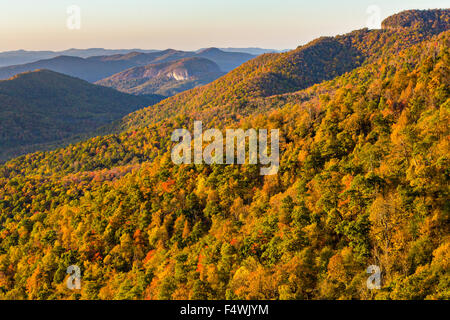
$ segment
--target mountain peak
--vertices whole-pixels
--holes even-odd
[[[382,29],[407,29],[422,30],[426,29],[428,32],[439,33],[448,29],[450,18],[450,9],[434,9],[432,10],[409,10],[387,17],[382,23]]]

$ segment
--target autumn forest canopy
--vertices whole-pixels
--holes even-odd
[[[37,150],[36,144],[54,142],[55,146],[9,160],[0,166],[0,299],[450,299],[450,157],[450,9],[405,11],[385,19],[381,30],[360,29],[337,37],[322,37],[288,52],[261,54],[223,75],[215,64],[211,66],[216,80],[161,100],[158,96],[133,96],[51,71],[26,73],[0,83],[0,126],[18,128],[26,121],[31,130],[1,131],[0,142],[25,143]],[[171,133],[180,127],[191,130],[195,121],[202,121],[205,128],[280,129],[280,163],[277,175],[260,176],[260,165],[174,164],[171,159]],[[80,291],[67,289],[67,266],[79,265],[83,277]],[[366,285],[369,265],[379,266],[382,273],[381,289],[371,291]],[[120,74],[106,81],[133,93],[135,82],[121,82]],[[67,102],[69,81],[77,88],[77,105]],[[74,143],[56,144],[75,134],[88,134]],[[169,82],[167,75],[145,84],[149,94],[157,82]],[[64,108],[64,114],[52,114],[51,101]],[[41,89],[49,80],[55,91]],[[69,115],[72,119],[70,131],[65,124]],[[137,110],[144,103],[151,106]]]

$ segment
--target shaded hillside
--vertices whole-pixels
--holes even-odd
[[[114,88],[121,91],[133,94],[160,94],[166,96],[170,96],[183,91],[212,82],[224,74],[219,68],[218,65],[210,60],[203,58],[193,57],[195,58],[187,58],[170,62],[149,65],[142,67],[136,67],[129,69],[97,82],[96,84]]]
[[[46,70],[40,70],[35,72],[20,74],[9,80],[0,81],[0,159],[2,160],[21,151],[29,151],[28,147],[34,144],[51,143],[79,134],[86,133],[120,118],[129,113],[138,109],[155,103],[161,100],[158,96],[150,97],[137,97],[119,92],[112,89],[94,85],[78,79]]]

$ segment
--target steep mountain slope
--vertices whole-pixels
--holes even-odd
[[[53,58],[34,62],[27,64],[6,67],[0,68],[0,79],[8,79],[20,73],[33,71],[40,69],[47,69],[56,72],[65,74],[88,81],[93,82],[112,75],[123,70],[131,67],[135,65],[134,63],[126,60],[114,61],[103,61],[92,59],[87,59],[69,56],[61,56]]]
[[[129,69],[97,82],[96,84],[114,88],[121,91],[133,94],[160,94],[166,96],[170,96],[183,91],[199,86],[207,84],[225,74],[219,69],[218,65],[210,60],[203,58],[193,57],[195,58],[187,58],[170,62],[149,65],[141,67],[136,67]]]
[[[16,65],[0,68],[0,79],[7,79],[19,73],[33,71],[37,69],[46,69],[76,77],[91,82],[95,82],[108,77],[132,67],[173,61],[190,57],[203,57],[213,61],[218,64],[221,69],[226,72],[255,57],[249,54],[230,52],[224,52],[217,49],[211,51],[207,50],[200,52],[188,52],[169,49],[166,50],[148,53],[138,52],[132,52],[124,54],[118,54],[107,56],[94,56],[86,58],[82,58],[69,56],[60,56],[53,58],[20,65]]]
[[[406,11],[399,16],[406,20],[414,17],[417,21],[412,28],[404,28],[400,31],[396,28],[377,30],[362,29],[342,36],[320,38],[289,52],[278,54],[268,54],[262,55],[244,64],[212,83],[203,87],[194,89],[163,101],[155,108],[141,110],[131,115],[125,119],[124,128],[133,128],[147,125],[176,114],[197,114],[201,111],[205,121],[211,121],[215,119],[221,122],[231,117],[238,118],[256,111],[255,100],[273,95],[293,92],[335,77],[349,71],[365,63],[372,62],[387,55],[394,55],[403,49],[427,39],[449,28],[450,22],[450,10],[432,10],[430,11]],[[395,26],[394,18],[388,18],[383,24]],[[429,19],[441,22],[426,24]],[[427,26],[424,30],[423,25]]]
[[[131,130],[85,141],[57,151],[33,153],[13,160],[0,168],[0,298],[7,299],[225,299],[449,299],[449,192],[450,48],[450,31],[431,37],[429,33],[415,36],[411,31],[357,33],[349,39],[358,48],[366,48],[375,56],[366,58],[363,65],[332,79],[297,92],[292,85],[280,86],[281,95],[266,96],[262,93],[247,97],[246,109],[221,109],[209,95],[199,96],[179,114],[178,99],[186,99],[186,93],[169,99],[174,106],[169,117],[160,122],[148,121],[147,117],[159,114],[159,104],[154,111],[137,112],[132,116],[137,122]],[[191,126],[198,119],[209,120],[204,126],[252,128],[278,128],[280,132],[280,168],[277,175],[260,177],[258,165],[231,166],[219,165],[174,165],[170,158],[170,134],[174,129]],[[77,292],[66,290],[65,281],[67,265],[81,266],[83,276],[82,289]],[[309,66],[308,55],[299,52],[292,55],[268,56],[249,65],[263,69],[253,74],[264,74],[264,61],[271,66],[284,62],[275,57],[296,61],[297,53]],[[366,268],[373,264],[380,266],[383,273],[382,290],[368,290]],[[219,92],[218,80],[202,92]],[[326,54],[317,70],[325,69]]]
[[[0,159],[3,160],[7,157],[29,150],[32,144],[52,143],[76,135],[92,131],[101,126],[121,118],[128,113],[162,100],[158,96],[150,97],[137,97],[121,93],[112,89],[96,86],[81,80],[46,70],[40,70],[35,72],[20,74],[9,80],[0,81]]]

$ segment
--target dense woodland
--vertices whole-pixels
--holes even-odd
[[[50,152],[39,152],[13,159],[0,168],[0,299],[450,299],[449,187],[450,55],[449,10],[405,11],[389,22],[389,30],[360,30],[340,37],[320,39],[288,53],[265,55],[250,61],[209,85],[177,95],[149,108],[132,113],[118,125],[122,132],[101,136]],[[176,128],[192,126],[194,120],[203,120],[208,126],[250,128],[280,129],[280,169],[277,175],[259,176],[259,165],[174,165],[170,158],[170,133]],[[65,281],[68,265],[79,265],[82,272],[82,290],[68,291]],[[374,263],[382,269],[382,289],[368,291],[366,268]],[[399,23],[394,32],[395,21],[408,21],[412,19],[418,23]],[[428,23],[431,18],[440,23]]]
[[[95,130],[120,119],[125,115],[141,108],[161,101],[164,97],[157,95],[148,95],[139,97],[119,92],[112,89],[94,85],[82,80],[48,70],[35,70],[37,71],[20,74],[8,80],[0,80],[0,163],[15,156],[37,150],[41,150],[48,144],[61,144],[61,141],[72,139],[85,135],[91,138]]]

